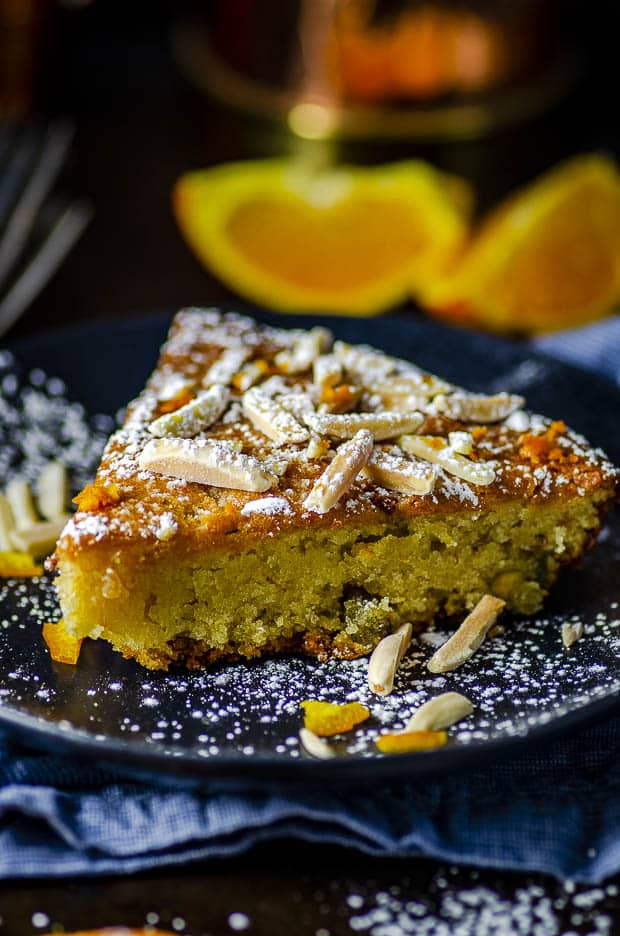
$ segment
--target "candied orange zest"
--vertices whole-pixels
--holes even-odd
[[[474,442],[475,443],[479,441],[485,437],[487,433],[487,426],[475,426],[471,428],[470,433]]]
[[[256,366],[263,377],[269,376],[278,372],[277,367],[270,365],[265,359],[257,359],[251,362],[251,363]],[[243,372],[239,372],[233,375],[231,382],[234,388],[241,392],[243,388],[243,382],[244,376]]]
[[[157,411],[159,416],[174,412],[190,402],[194,399],[194,394],[187,390],[183,390],[171,399],[159,402]]]
[[[17,551],[0,551],[0,577],[10,578],[25,577],[34,577],[42,574],[42,567],[36,564],[28,553]]]
[[[356,702],[342,704],[326,702],[315,700],[305,700],[300,703],[304,711],[304,727],[318,736],[326,737],[346,732],[370,717],[370,711],[366,707]]]
[[[321,395],[321,402],[327,404],[333,413],[340,413],[345,412],[352,407],[360,395],[359,391],[347,384],[341,384],[333,387],[328,385],[324,385]]]
[[[557,446],[552,446],[556,439],[566,431],[566,426],[562,419],[551,423],[545,433],[538,435],[528,433],[523,436],[519,454],[524,458],[537,464],[547,460],[560,461],[565,457],[564,451]]]
[[[96,482],[88,485],[73,499],[79,510],[83,511],[94,512],[102,510],[106,507],[116,504],[121,500],[120,493],[117,485],[113,483],[103,485]]]
[[[390,733],[384,734],[377,740],[376,745],[381,752],[387,754],[396,754],[435,749],[446,745],[448,736],[446,731],[413,731],[415,732]]]
[[[42,630],[43,638],[50,652],[51,657],[54,662],[64,663],[71,665],[75,665],[78,661],[83,640],[72,636],[67,632],[62,617],[58,622],[48,622],[44,624]]]

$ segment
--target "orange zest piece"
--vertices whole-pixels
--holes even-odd
[[[370,712],[366,707],[356,702],[341,704],[314,700],[301,701],[301,706],[304,710],[304,727],[316,735],[326,737],[346,732],[369,718]]]
[[[34,577],[42,574],[42,568],[34,562],[32,557],[27,553],[16,551],[0,551],[0,577],[12,578],[23,577]]]
[[[178,181],[173,194],[174,211],[181,231],[200,260],[233,289],[245,297],[283,311],[321,310],[334,313],[372,315],[394,305],[451,262],[467,237],[470,199],[456,198],[454,180],[422,162],[409,161],[376,167],[341,167],[319,171],[292,160],[274,159],[233,163],[186,174]]]
[[[433,749],[444,746],[447,742],[447,731],[414,731],[413,732],[393,733],[383,734],[376,742],[377,747],[383,754],[398,754]]]
[[[83,639],[74,637],[68,633],[65,627],[62,617],[58,622],[48,622],[44,624],[42,630],[43,638],[50,652],[52,661],[72,665],[77,664],[79,657]]]
[[[321,395],[321,402],[327,404],[332,412],[337,414],[347,412],[357,401],[361,392],[346,384],[341,384],[336,386],[332,386],[328,385],[324,386]]]
[[[95,482],[95,483],[88,485],[72,500],[81,511],[95,512],[103,510],[105,507],[117,504],[120,500],[120,493],[117,485],[113,483],[103,485]]]
[[[174,412],[194,399],[193,393],[188,390],[183,390],[169,400],[160,401],[158,405],[158,415],[163,415]]]
[[[598,154],[577,157],[554,169],[504,202],[485,219],[470,246],[448,275],[429,283],[422,296],[422,303],[435,315],[465,324],[478,324],[493,330],[531,333],[554,330],[585,323],[612,311],[620,298],[620,173],[613,159]]]

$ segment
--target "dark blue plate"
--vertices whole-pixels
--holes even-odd
[[[430,677],[423,665],[441,634],[416,640],[399,675],[395,693],[385,700],[370,695],[365,685],[365,660],[324,665],[296,657],[220,666],[203,673],[151,673],[117,656],[106,643],[86,641],[77,668],[52,663],[40,635],[40,623],[58,615],[51,579],[0,584],[0,721],[35,745],[113,764],[128,773],[192,785],[217,776],[313,781],[350,781],[462,768],[467,763],[503,757],[618,710],[620,682],[620,583],[617,571],[620,554],[620,521],[615,513],[596,550],[562,577],[542,614],[532,619],[507,621],[504,634],[487,641],[469,664],[444,677]],[[40,456],[58,453],[73,465],[76,486],[96,465],[107,421],[88,414],[116,412],[142,388],[167,329],[169,316],[66,328],[13,343],[16,360],[0,359],[0,383],[9,405],[0,408],[0,431],[6,464],[19,464],[27,436],[25,472],[34,475]],[[511,390],[526,395],[529,408],[565,420],[620,462],[620,441],[617,430],[620,393],[608,382],[513,344],[419,320],[285,318],[271,316],[270,321],[294,325],[327,324],[343,339],[374,344],[476,391]],[[385,725],[400,727],[416,704],[446,688],[465,692],[476,704],[475,714],[452,731],[449,746],[433,752],[395,757],[378,756],[373,742]],[[336,701],[354,697],[370,705],[372,718],[339,747],[340,756],[329,762],[312,760],[298,748],[299,701],[319,697]],[[579,618],[587,634],[568,652],[559,637],[562,622]],[[45,380],[41,370],[64,381],[68,398],[80,401],[67,424],[62,384]]]

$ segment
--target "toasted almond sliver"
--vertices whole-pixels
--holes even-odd
[[[9,535],[13,547],[29,554],[34,558],[41,558],[51,553],[61,532],[69,518],[69,515],[59,516],[52,520],[38,521],[28,526],[14,531]]]
[[[311,396],[307,393],[300,391],[288,391],[290,392],[281,393],[276,396],[277,403],[303,425],[307,416],[315,413],[315,407]],[[264,392],[264,384],[259,388]]]
[[[473,449],[473,438],[470,432],[456,431],[448,433],[448,441],[450,450],[454,453],[460,455],[469,456]]]
[[[224,412],[230,400],[230,392],[227,386],[220,384],[213,384],[188,403],[173,412],[163,415],[152,422],[148,427],[150,433],[156,437],[175,436],[185,438],[193,437],[216,422]]]
[[[423,423],[423,416],[419,413],[413,413],[409,414],[385,411],[380,413],[312,414],[305,416],[306,424],[318,435],[342,439],[349,439],[361,430],[367,430],[372,433],[375,440],[382,440],[392,438],[401,434],[414,432]]]
[[[491,423],[502,420],[524,405],[525,401],[523,397],[502,392],[494,395],[470,394],[456,392],[449,395],[440,395],[435,398],[434,407],[436,411],[453,419],[468,422]]]
[[[213,486],[253,492],[264,492],[277,482],[277,476],[255,457],[237,452],[233,447],[219,440],[170,439],[155,439],[147,443],[139,458],[140,467],[164,475]]]
[[[242,406],[244,413],[250,420],[256,428],[270,439],[278,443],[298,443],[306,441],[309,437],[309,431],[297,421],[294,416],[280,405],[278,401],[263,393],[260,388],[255,387],[246,392],[242,398]]]
[[[5,492],[6,497],[10,505],[16,529],[19,530],[28,528],[39,521],[39,517],[35,508],[33,500],[30,486],[27,482],[20,479],[13,479],[7,486]]]
[[[299,737],[302,745],[306,752],[316,758],[325,760],[335,757],[336,753],[331,744],[324,739],[315,734],[303,726],[299,732]]]
[[[439,394],[445,394],[453,390],[452,385],[434,375],[421,372],[398,374],[386,380],[379,380],[370,384],[368,388],[370,392],[377,393],[381,396],[391,396],[405,398],[412,396],[416,396],[427,400]]]
[[[52,520],[65,514],[67,510],[68,490],[67,469],[60,461],[49,461],[37,479],[37,503],[40,513],[45,519]]]
[[[310,492],[303,503],[303,507],[307,510],[321,514],[328,512],[349,489],[351,485],[372,454],[373,442],[371,433],[365,430],[360,430],[352,439],[340,446],[331,462],[320,477],[315,482]]]
[[[364,471],[375,482],[385,488],[405,494],[425,495],[433,491],[437,469],[425,461],[419,461],[375,449]]]
[[[0,551],[9,551],[13,549],[9,534],[15,529],[15,523],[12,510],[8,498],[0,493]]]
[[[492,465],[482,462],[474,462],[453,451],[446,441],[440,437],[410,435],[406,434],[398,438],[398,444],[403,450],[420,458],[439,465],[446,471],[473,484],[484,486],[491,484],[495,478],[495,470]]]
[[[472,611],[465,619],[454,634],[436,651],[427,664],[429,671],[435,673],[443,673],[457,668],[467,661],[480,646],[505,605],[504,601],[490,595],[484,595]]]
[[[470,715],[474,710],[474,706],[469,699],[457,692],[446,692],[429,700],[418,708],[409,719],[404,729],[405,733],[416,731],[437,731],[448,728]]]
[[[584,632],[584,624],[580,621],[575,622],[567,622],[561,625],[561,636],[563,644],[566,649],[570,648],[575,642],[581,638]]]
[[[244,365],[239,372],[233,376],[232,381],[235,387],[242,392],[246,391],[263,379],[267,369],[266,362],[253,360]]]
[[[409,622],[398,628],[395,632],[384,637],[375,648],[369,660],[367,677],[369,688],[375,693],[383,696],[388,695],[392,692],[395,675],[398,668],[411,639],[412,626]]]
[[[292,349],[279,352],[275,358],[276,365],[287,374],[296,374],[301,373],[311,368],[314,362],[322,353],[330,348],[333,340],[333,335],[327,328],[315,327],[304,333],[294,342]]]
[[[321,395],[326,389],[332,387],[342,382],[343,372],[342,366],[337,357],[333,354],[319,356],[314,362],[313,367],[313,381]]]
[[[342,341],[335,341],[333,350],[335,355],[345,369],[351,374],[362,379],[366,385],[374,381],[385,379],[396,372],[399,361],[369,346],[361,345],[354,346]]]
[[[254,353],[254,349],[248,345],[238,344],[224,349],[221,355],[211,366],[205,375],[202,382],[204,387],[209,387],[215,384],[223,384],[227,386],[231,384],[233,378],[241,369],[246,362]]]

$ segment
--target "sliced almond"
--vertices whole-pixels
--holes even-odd
[[[561,625],[561,636],[563,644],[566,649],[570,648],[575,642],[581,638],[584,632],[584,625],[580,620],[575,622],[567,622]]]
[[[394,412],[382,412],[380,413],[357,413],[335,414],[319,413],[307,415],[305,419],[307,425],[318,435],[341,439],[350,439],[361,430],[368,430],[377,441],[392,438],[401,434],[414,432],[423,422],[423,416],[418,413],[407,414]]]
[[[315,409],[313,400],[309,393],[294,390],[287,392],[278,394],[276,398],[279,405],[288,412],[291,413],[300,424],[305,425],[306,417],[315,413]],[[264,391],[264,385],[261,385],[261,391]]]
[[[15,530],[15,522],[8,498],[0,493],[0,551],[9,551],[13,548],[10,537],[11,533]]]
[[[69,517],[65,515],[52,520],[38,521],[29,526],[14,530],[10,535],[10,539],[14,548],[27,553],[36,559],[50,554],[54,549],[57,540]]]
[[[7,486],[5,492],[6,497],[10,505],[16,529],[19,530],[28,528],[39,521],[39,517],[34,505],[30,486],[27,482],[20,479],[13,479]]]
[[[227,386],[220,384],[214,384],[207,389],[198,394],[196,398],[173,412],[161,416],[153,421],[148,427],[150,433],[157,437],[172,436],[186,438],[192,438],[215,423],[225,411],[230,399],[230,392]]]
[[[390,490],[405,494],[425,495],[433,491],[437,469],[427,462],[412,459],[380,450],[375,448],[370,460],[364,470],[365,474],[378,484]]]
[[[58,461],[49,461],[37,479],[37,502],[40,514],[46,519],[52,520],[65,514],[67,510],[68,486],[67,471],[65,465]]]
[[[277,476],[255,457],[238,453],[234,448],[219,440],[172,439],[154,439],[147,444],[139,458],[139,467],[167,476],[212,486],[254,492],[262,492],[271,488],[277,481]]]
[[[255,387],[246,392],[242,398],[242,406],[244,413],[258,430],[272,440],[278,443],[300,443],[306,441],[309,437],[309,431],[297,421],[293,415],[289,412],[277,401]]]
[[[314,361],[313,368],[313,381],[317,388],[319,395],[323,394],[327,388],[331,388],[342,382],[343,374],[342,364],[334,354],[321,355]]]
[[[262,380],[268,372],[269,368],[264,360],[253,360],[244,365],[239,372],[234,375],[231,382],[235,388],[242,392],[244,392]]]
[[[406,623],[393,633],[383,638],[375,648],[369,660],[367,677],[369,688],[375,693],[382,696],[389,695],[392,691],[396,672],[411,639],[412,627],[411,623]]]
[[[466,662],[480,646],[505,605],[504,601],[490,595],[484,595],[472,611],[461,624],[457,630],[435,653],[428,662],[427,667],[431,673],[443,673],[457,668]]]
[[[307,753],[316,758],[325,760],[335,757],[336,753],[331,744],[305,727],[302,727],[299,732],[300,742]]]
[[[491,423],[502,420],[524,405],[525,401],[523,397],[502,392],[494,395],[470,394],[456,392],[449,395],[438,395],[434,401],[434,410],[452,419],[466,422]]]
[[[327,328],[315,327],[304,333],[294,342],[292,348],[279,352],[275,358],[276,366],[288,374],[298,374],[310,369],[315,361],[322,353],[330,348],[333,340],[333,335]]]
[[[331,462],[320,477],[316,481],[302,506],[307,510],[321,514],[328,512],[349,489],[351,485],[372,454],[373,446],[373,439],[371,433],[365,430],[361,430],[349,441],[340,446]]]
[[[436,436],[419,436],[407,434],[402,436],[398,440],[398,444],[403,450],[420,458],[439,465],[448,472],[473,484],[484,486],[491,484],[495,478],[495,470],[492,465],[484,462],[474,462],[455,452],[444,438]]]
[[[466,456],[471,455],[473,448],[473,438],[471,433],[463,431],[456,431],[448,433],[448,442],[450,450],[454,453]]]
[[[341,363],[345,370],[351,374],[362,378],[364,385],[367,386],[374,381],[382,380],[396,372],[398,364],[397,360],[369,346],[361,345],[354,346],[342,341],[335,341],[333,351],[336,357]]]
[[[224,349],[221,355],[211,366],[204,377],[202,383],[204,387],[209,387],[215,384],[223,384],[228,387],[232,382],[233,378],[241,369],[246,362],[254,353],[254,349],[248,345],[238,344]]]
[[[469,699],[457,692],[446,692],[429,700],[418,708],[409,719],[404,729],[405,733],[416,731],[437,731],[448,728],[470,715],[474,710],[474,706]]]
[[[437,395],[449,393],[453,388],[450,384],[438,377],[421,371],[414,371],[409,373],[399,374],[384,380],[378,380],[368,385],[369,391],[379,394],[382,398],[391,398],[405,400],[412,397],[427,401]]]

